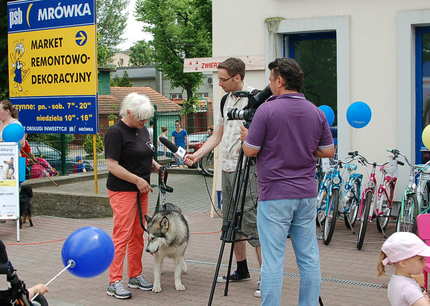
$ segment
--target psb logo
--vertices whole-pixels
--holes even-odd
[[[10,27],[11,28],[15,25],[21,25],[23,22],[23,14],[22,10],[18,7],[18,8],[12,10],[11,9],[9,13]]]

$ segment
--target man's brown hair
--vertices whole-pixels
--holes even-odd
[[[295,90],[299,92],[302,90],[304,81],[304,74],[300,66],[294,59],[288,58],[280,58],[276,59],[268,65],[268,68],[274,72],[275,76],[280,76],[284,79],[285,83],[285,89],[291,90]]]
[[[217,69],[225,69],[231,77],[235,76],[235,75],[239,74],[241,78],[241,80],[243,80],[245,76],[245,64],[241,59],[232,57],[227,59],[218,65]]]

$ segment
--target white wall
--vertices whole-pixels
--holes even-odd
[[[349,40],[345,49],[337,50],[346,54],[345,68],[347,72],[343,85],[346,89],[344,99],[338,101],[338,106],[345,109],[352,102],[360,100],[369,104],[373,111],[372,122],[364,129],[353,129],[346,125],[347,131],[343,131],[343,137],[348,137],[348,148],[342,148],[343,153],[350,149],[359,150],[371,159],[383,162],[387,157],[386,149],[398,147],[414,160],[414,102],[415,88],[413,87],[414,75],[413,57],[405,58],[399,54],[413,55],[414,35],[407,36],[407,32],[413,33],[413,25],[410,29],[402,16],[413,10],[424,11],[417,20],[416,24],[430,23],[430,2],[426,0],[324,0],[213,0],[213,56],[266,55],[273,46],[268,38],[265,22],[265,18],[278,17],[285,18],[284,24],[291,25],[293,20],[302,21],[306,19],[316,25],[325,17],[333,17],[340,16],[348,19]],[[247,82],[256,87],[263,87],[267,82],[263,71],[247,73]],[[214,83],[215,101],[219,101],[221,92],[217,91]],[[338,114],[338,119],[345,121],[345,113]],[[403,186],[406,171],[403,171],[401,182]],[[409,116],[409,120],[403,120],[403,113]],[[413,17],[410,23],[415,24]]]

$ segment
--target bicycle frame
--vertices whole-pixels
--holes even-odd
[[[381,182],[378,187],[377,192],[376,203],[377,203],[374,210],[374,214],[377,216],[383,215],[384,212],[381,210],[382,206],[383,196],[384,194],[388,202],[388,206],[392,209],[392,205],[394,196],[394,192],[397,181],[397,177],[388,175],[386,170],[384,166],[380,166],[380,170],[383,174],[383,177]],[[387,190],[390,185],[392,185],[391,193],[389,195]]]
[[[317,202],[321,204],[317,208],[317,217],[324,210],[324,218],[328,215],[329,211],[329,206],[328,204],[333,193],[333,190],[338,189],[339,191],[342,183],[342,178],[339,169],[339,165],[340,161],[336,161],[336,164],[331,167],[329,171],[326,172],[320,185],[317,198]],[[325,195],[324,203],[321,201]]]
[[[366,200],[366,196],[369,191],[373,192],[372,193],[372,197],[374,196],[377,184],[376,173],[376,167],[377,167],[376,163],[373,163],[371,172],[367,181],[365,189],[362,192],[359,207],[359,216],[360,220],[363,216],[364,206]],[[370,211],[372,212],[373,211],[374,201],[371,201],[371,206]],[[373,217],[373,214],[369,214],[368,220],[371,221]]]
[[[424,199],[426,195],[424,190],[428,187],[426,183],[430,181],[430,173],[425,172],[429,170],[430,165],[430,161],[423,165],[415,166],[418,171],[418,176],[416,192],[418,203],[418,212],[419,214],[428,213],[430,212],[430,207],[429,202],[424,200]],[[427,190],[427,198],[429,195],[430,190]]]
[[[348,166],[344,168],[346,168],[348,172],[350,172],[349,176],[344,187],[345,193],[345,203],[354,198],[355,198],[357,202],[360,200],[361,185],[362,181],[363,175],[359,173],[351,173],[351,172],[356,170],[356,166],[355,169],[354,169],[349,166]],[[349,211],[349,207],[347,208],[344,204],[342,213],[346,213]],[[358,187],[357,194],[355,191],[353,187],[356,181],[357,183],[358,181]]]

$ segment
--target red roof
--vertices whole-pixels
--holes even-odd
[[[134,92],[148,96],[151,102],[157,107],[157,111],[162,112],[177,112],[181,110],[181,107],[176,104],[158,92],[153,89],[149,87],[111,87],[111,95],[118,99],[118,101],[123,101],[124,97],[133,92]]]
[[[118,114],[122,100],[130,93],[134,92],[148,96],[150,100],[157,108],[157,112],[177,112],[181,110],[181,107],[170,100],[156,91],[149,87],[111,87],[111,95],[98,95],[98,106],[99,114]]]

